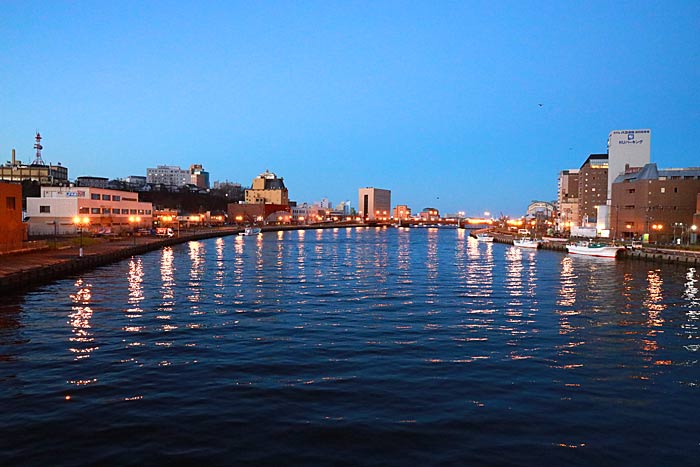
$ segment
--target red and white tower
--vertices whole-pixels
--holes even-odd
[[[41,140],[42,138],[39,132],[37,131],[35,138],[36,142],[34,146],[36,150],[36,157],[32,165],[39,165],[44,166],[45,164],[43,160],[41,154],[41,149],[42,151],[43,147],[41,144]]]

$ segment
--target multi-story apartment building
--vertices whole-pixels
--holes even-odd
[[[579,168],[560,171],[558,182],[558,191],[557,208],[558,214],[556,227],[558,231],[569,231],[571,227],[578,224],[579,220]]]
[[[95,232],[110,232],[117,233],[137,227],[152,227],[152,203],[139,202],[137,193],[88,187],[42,187],[40,197],[33,197],[27,198],[27,215],[29,219],[29,235],[55,235],[72,234],[76,232],[73,218],[78,217],[82,219],[87,218],[83,223],[88,225],[89,230]],[[129,221],[130,217],[140,217],[139,221],[135,224]]]
[[[181,169],[179,166],[160,165],[155,168],[147,168],[147,183],[154,184],[160,184],[165,186],[174,188],[183,186],[190,183],[191,178],[190,171]]]
[[[372,187],[359,188],[358,199],[358,214],[365,220],[371,221],[389,219],[391,215],[391,191]]]
[[[667,241],[689,235],[693,224],[700,228],[694,221],[698,206],[698,198],[700,191],[700,167],[673,169],[658,169],[656,163],[648,163],[640,170],[628,170],[628,173],[618,176],[612,186],[611,207],[611,229],[615,237],[639,237],[645,234],[650,234],[653,241]]]
[[[583,226],[593,224],[598,218],[597,207],[606,205],[607,195],[608,159],[608,154],[590,154],[579,170],[578,185],[578,225]]]

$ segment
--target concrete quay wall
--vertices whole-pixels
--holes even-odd
[[[679,250],[658,248],[644,247],[645,248],[634,250],[625,250],[620,253],[618,259],[629,259],[667,263],[681,264],[700,265],[700,252],[685,250]],[[542,242],[539,249],[567,252],[565,242]],[[513,245],[513,237],[508,235],[500,235],[496,234],[494,237],[494,242]]]

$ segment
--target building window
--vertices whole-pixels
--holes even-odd
[[[90,210],[88,207],[83,207],[79,208],[79,214],[89,214]]]
[[[98,194],[91,194],[91,199],[94,200],[100,200],[100,195]]]
[[[661,193],[665,193],[665,187],[661,187],[660,190]]]
[[[135,209],[130,209],[130,212],[128,213],[133,214],[131,215],[137,214],[137,210]]]
[[[630,189],[629,188],[628,193],[633,194],[631,193],[635,193],[635,189]]]
[[[676,187],[674,187],[674,193],[677,193],[678,192],[678,188]]]
[[[43,206],[39,206],[39,212],[42,213],[50,213],[50,206],[45,205]]]
[[[111,210],[110,208],[102,208],[102,213],[105,214],[110,214]]]
[[[94,214],[100,214],[100,208],[91,208],[91,213]]]
[[[129,214],[129,209],[121,209],[121,214]]]
[[[150,215],[152,214],[151,210],[146,210],[146,215]]]
[[[121,200],[121,196],[119,195],[113,195],[112,198],[113,201],[119,201]]]
[[[138,210],[138,214],[140,215],[144,215],[144,210]]]
[[[9,210],[15,210],[16,208],[16,198],[14,197],[7,197],[6,200],[6,208]]]

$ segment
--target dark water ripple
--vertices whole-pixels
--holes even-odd
[[[530,252],[499,244],[479,244],[456,230],[363,228],[291,232],[193,242],[138,257],[4,300],[0,307],[0,460],[4,464],[49,464],[53,465],[173,463],[216,464],[543,465],[691,465],[700,455],[698,432],[698,327],[700,316],[699,272],[692,268],[572,257],[549,251]]]

